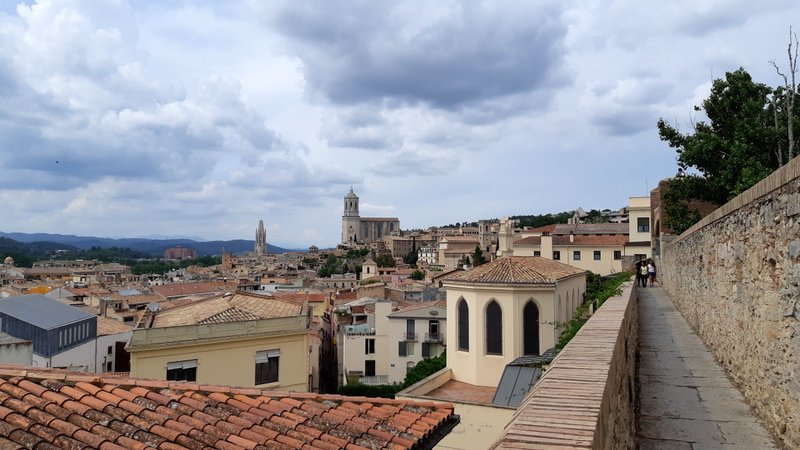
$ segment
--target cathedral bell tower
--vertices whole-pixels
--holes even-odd
[[[358,240],[358,235],[360,226],[359,205],[359,199],[351,187],[350,191],[344,198],[344,212],[342,218],[342,244],[355,244]]]

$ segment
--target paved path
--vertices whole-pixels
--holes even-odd
[[[658,449],[681,450],[716,449],[775,449],[771,436],[756,420],[737,389],[733,387],[709,351],[676,309],[661,287],[640,289],[640,361],[639,378],[641,406],[639,422],[640,427],[639,436],[642,450]]]

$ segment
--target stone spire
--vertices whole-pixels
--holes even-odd
[[[258,255],[262,255],[266,253],[267,248],[266,237],[266,231],[263,222],[263,220],[259,220],[259,224],[256,232],[254,253]]]

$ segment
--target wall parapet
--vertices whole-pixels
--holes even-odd
[[[678,309],[696,333],[705,343],[767,428],[790,448],[800,447],[800,291],[800,158],[796,158],[699,222],[663,248],[659,269],[659,278]]]
[[[491,448],[496,449],[535,448],[591,448],[636,448],[636,422],[634,406],[636,402],[636,354],[638,342],[638,305],[632,284],[628,282],[620,296],[609,298],[559,354],[519,407],[502,434]]]

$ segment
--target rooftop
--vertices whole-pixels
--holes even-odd
[[[376,448],[430,448],[458,422],[451,404],[302,393],[138,379],[17,366],[0,366],[0,396],[4,399],[0,408],[0,448],[92,448],[113,449],[157,447],[163,449],[192,448],[241,449],[292,448],[351,449]]]
[[[451,379],[446,382],[442,385],[425,394],[428,397],[449,401],[474,403],[491,405],[496,391],[496,387],[486,386],[479,386]]]
[[[584,270],[569,265],[539,257],[529,257],[511,256],[497,259],[464,272],[457,273],[445,279],[444,283],[461,284],[505,284],[522,285],[553,284],[561,279],[584,273]]]
[[[301,315],[303,311],[303,305],[296,302],[284,301],[265,296],[241,292],[221,295],[197,301],[165,311],[156,313],[151,328],[158,328],[213,323],[222,323],[296,316]]]
[[[40,328],[47,330],[95,317],[94,315],[39,294],[31,294],[0,299],[0,312]]]

